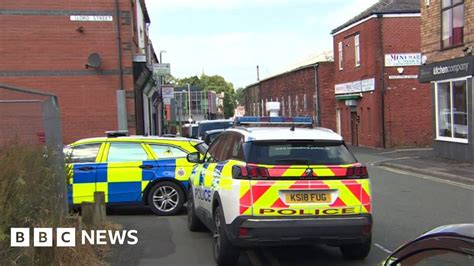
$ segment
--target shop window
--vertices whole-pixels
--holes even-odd
[[[443,0],[442,3],[442,47],[445,48],[458,45],[463,44],[464,16],[464,0]]]
[[[357,35],[354,37],[355,55],[355,67],[359,67],[360,65],[360,44],[359,35]]]
[[[453,141],[463,142],[467,143],[468,126],[467,97],[467,79],[442,82],[436,83],[436,93],[437,137],[438,140]]]

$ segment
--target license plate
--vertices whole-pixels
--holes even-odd
[[[328,191],[297,191],[299,192],[294,191],[296,192],[285,192],[284,194],[286,203],[288,204],[309,203],[330,203],[331,201],[331,193]]]

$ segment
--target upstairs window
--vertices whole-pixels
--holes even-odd
[[[442,47],[445,48],[458,45],[463,44],[464,16],[464,0],[442,0]]]
[[[338,56],[339,70],[343,70],[343,44],[344,43],[340,42],[338,44]]]
[[[358,67],[360,66],[360,46],[359,35],[355,35],[354,39],[355,55],[355,66]]]

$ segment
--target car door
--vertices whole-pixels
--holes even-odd
[[[98,154],[101,149],[102,143],[91,143],[78,145],[68,148],[66,152],[66,158],[68,173],[68,202],[71,204],[81,204],[82,202],[93,201],[93,195],[96,190],[97,168],[100,160]]]
[[[107,142],[107,151],[105,157],[106,167],[99,167],[98,172],[98,176],[105,176],[97,184],[97,190],[106,192],[106,202],[113,203],[118,203],[137,202],[141,200],[142,190],[148,183],[147,177],[155,175],[153,172],[156,167],[155,162],[150,154],[146,150],[143,143],[137,142]]]
[[[222,145],[225,140],[225,136],[221,134],[208,149],[204,163],[200,164],[196,170],[196,175],[193,180],[193,191],[195,200],[194,203],[198,214],[204,212],[207,217],[205,218],[210,218],[211,213],[210,212],[212,206],[208,207],[212,204],[212,191],[211,191],[214,175],[214,171],[219,161],[219,157],[222,151]]]
[[[165,177],[174,178],[184,183],[186,188],[194,164],[187,161],[186,157],[188,153],[184,150],[178,147],[168,144],[148,144],[148,145],[155,155],[156,157],[158,167],[155,171],[157,177]]]

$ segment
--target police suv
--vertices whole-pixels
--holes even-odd
[[[205,226],[214,233],[214,257],[218,265],[234,265],[239,255],[239,247],[247,247],[269,245],[321,243],[339,247],[344,257],[350,259],[364,259],[370,251],[372,222],[370,183],[366,167],[360,164],[346,147],[341,136],[328,129],[322,128],[296,128],[295,125],[312,125],[312,118],[303,117],[288,118],[278,117],[243,117],[236,120],[237,124],[257,125],[268,124],[268,127],[235,127],[227,130],[217,137],[208,150],[204,158],[197,153],[190,153],[187,158],[190,162],[198,163],[191,174],[188,201],[188,226],[191,231],[196,231]],[[269,126],[275,124],[288,126],[284,127]]]

